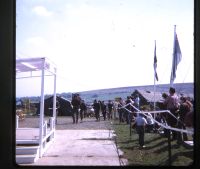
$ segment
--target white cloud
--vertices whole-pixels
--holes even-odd
[[[32,11],[38,15],[41,16],[43,16],[47,17],[52,15],[53,13],[47,10],[45,7],[41,6],[38,6],[34,7]]]

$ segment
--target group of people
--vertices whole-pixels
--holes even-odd
[[[171,112],[169,113],[164,113],[156,114],[155,120],[161,123],[165,123],[169,126],[173,128],[184,129],[186,129],[186,126],[192,127],[193,125],[193,105],[189,98],[187,97],[181,96],[179,99],[176,93],[175,88],[171,87],[170,87],[169,91],[169,95],[165,93],[162,95],[164,99],[163,106],[163,110],[168,110]],[[139,136],[139,143],[140,147],[145,147],[144,144],[144,137],[145,131],[149,132],[159,127],[159,125],[158,124],[154,122],[152,115],[149,113],[145,113],[140,112],[139,115],[134,118],[134,121],[136,126],[136,130]],[[179,144],[183,141],[184,141],[188,140],[187,133],[173,130],[171,130],[172,134],[172,140],[177,140],[177,144]]]
[[[113,118],[114,103],[113,103],[110,99],[106,105],[104,101],[97,101],[96,98],[93,102],[92,107],[94,109],[94,113],[95,115],[96,121],[100,121],[100,113],[102,113],[103,117],[104,120],[108,119],[109,120]],[[82,123],[84,117],[86,116],[87,112],[87,107],[83,99],[82,100],[79,94],[73,94],[72,97],[71,106],[72,104],[72,115],[73,123],[76,124],[78,123],[79,117],[79,115]]]
[[[181,96],[180,99],[176,93],[175,88],[171,87],[170,86],[169,93],[170,94],[163,93],[162,96],[164,100],[162,105],[162,109],[164,110],[168,110],[171,112],[169,113],[163,113],[155,114],[154,120],[151,113],[147,113],[143,114],[143,110],[139,113],[137,109],[141,110],[140,105],[140,99],[138,95],[134,98],[130,96],[126,97],[128,98],[124,102],[122,98],[119,99],[118,104],[119,123],[126,121],[127,125],[128,124],[132,121],[133,121],[133,126],[136,127],[136,130],[139,135],[139,143],[141,147],[144,147],[144,133],[147,132],[156,131],[160,126],[154,121],[155,120],[159,122],[164,124],[164,123],[173,128],[186,129],[186,126],[190,126],[189,127],[193,126],[193,105],[190,99],[187,97]],[[177,140],[178,145],[179,144],[183,141],[188,140],[187,133],[178,132],[180,131],[171,130],[172,134],[172,140]],[[167,134],[165,127],[164,130],[165,134]]]
[[[108,103],[105,103],[105,101],[98,100],[94,99],[92,106],[96,120],[96,121],[100,121],[100,115],[102,112],[103,119],[106,120],[106,119],[111,120],[113,119],[113,114],[116,112],[114,111],[118,112],[119,117],[119,121],[120,123],[125,122],[128,124],[130,124],[130,120],[132,119],[132,114],[130,115],[129,111],[134,111],[134,108],[130,105],[127,105],[130,103],[135,106],[139,109],[139,97],[137,94],[136,98],[134,98],[131,96],[127,96],[127,98],[124,102],[122,98],[121,97],[116,107],[113,101],[109,100],[108,99]],[[87,112],[87,107],[83,99],[82,100],[79,94],[73,94],[72,97],[71,106],[72,104],[72,113],[73,123],[78,123],[79,117],[80,114],[80,118],[82,122],[84,116]],[[126,105],[126,109],[122,108],[125,104]]]
[[[162,109],[171,111],[168,113],[162,113],[156,114],[155,118],[154,121],[151,113],[144,114],[136,110],[139,109],[140,111],[140,99],[137,94],[136,97],[128,96],[124,102],[122,98],[119,98],[118,103],[117,109],[119,117],[119,123],[125,122],[128,124],[133,121],[136,127],[136,130],[139,135],[139,143],[141,147],[144,147],[144,133],[154,131],[160,127],[155,121],[155,120],[161,123],[167,123],[167,125],[173,128],[186,129],[186,126],[193,126],[193,105],[191,101],[186,97],[182,96],[179,99],[176,93],[175,88],[170,87],[169,94],[163,93],[162,96],[164,100]],[[113,118],[113,113],[115,105],[110,99],[107,104],[103,101],[97,101],[96,98],[93,102],[92,107],[94,110],[96,121],[100,121],[100,113],[102,113],[104,120],[108,119],[109,120]],[[82,122],[84,115],[87,111],[87,107],[85,103],[78,94],[73,94],[71,103],[73,108],[72,113],[73,123],[78,123],[79,113]],[[178,131],[171,130],[172,132],[172,139],[177,141],[177,143],[187,140],[187,133],[178,132]]]
[[[168,125],[174,128],[185,129],[186,129],[186,126],[191,127],[193,126],[193,106],[192,102],[189,97],[181,96],[179,99],[176,93],[175,89],[176,88],[170,87],[169,91],[169,95],[165,94],[163,94],[164,101],[163,104],[164,107],[163,108],[170,111],[172,113],[170,114],[164,114],[164,118],[165,118]],[[172,139],[177,141],[178,144],[184,140],[184,141],[187,140],[187,134],[185,133],[180,133],[182,132],[172,130]]]
[[[92,106],[94,110],[96,121],[100,121],[100,112],[102,112],[103,118],[105,121],[107,117],[108,121],[109,120],[113,118],[113,113],[114,105],[112,101],[110,100],[109,99],[108,104],[104,104],[106,103],[103,101],[98,100],[100,101],[98,101],[95,99]]]
[[[127,99],[125,101],[121,98],[119,98],[118,105],[119,122],[120,123],[126,122],[127,124],[131,124],[130,123],[134,117],[132,116],[138,116],[137,110],[135,109],[140,109],[140,100],[139,95],[135,95],[137,96],[135,98],[131,96],[127,96]],[[129,112],[136,112],[135,114],[131,113]]]

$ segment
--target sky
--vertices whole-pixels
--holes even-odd
[[[157,72],[159,80],[155,84],[169,84],[171,72],[174,35],[174,25],[176,25],[176,31],[182,55],[182,59],[177,68],[175,83],[194,82],[194,39],[193,35],[194,31],[194,7],[193,1],[189,0],[55,0],[16,0],[16,59],[21,58],[46,57],[55,63],[57,67],[57,93],[68,92],[77,92],[98,89],[132,86],[149,85],[154,85],[154,70],[153,66],[155,42],[156,39]],[[41,81],[40,78],[16,79],[16,96],[40,96]],[[53,93],[53,78],[49,77],[45,77],[45,93],[49,94]]]

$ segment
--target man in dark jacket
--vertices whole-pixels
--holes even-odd
[[[168,110],[176,117],[173,117],[173,116],[169,114],[167,115],[167,119],[166,119],[169,126],[174,127],[174,128],[178,126],[176,126],[177,122],[177,119],[176,119],[178,115],[179,103],[178,96],[176,94],[175,88],[170,87],[169,92],[169,96],[165,99],[164,104],[166,106],[167,110]],[[173,140],[177,139],[177,132],[172,130]]]
[[[80,104],[80,100],[81,100],[79,95],[77,94],[76,94],[72,96],[72,102],[71,103],[73,107],[72,112],[73,123],[76,123],[77,125],[78,121],[79,113]]]
[[[108,120],[112,119],[112,114],[113,108],[113,104],[110,99],[108,102],[108,106],[107,104],[108,108]]]
[[[80,113],[81,123],[83,119],[83,117],[85,117],[87,109],[87,107],[84,101],[85,100],[81,100],[80,109]]]
[[[93,105],[94,110],[96,119],[98,121],[100,121],[100,105],[95,98]]]
[[[104,120],[105,122],[106,118],[106,106],[103,100],[101,103],[101,108]]]

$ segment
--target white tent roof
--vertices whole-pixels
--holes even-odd
[[[54,74],[56,73],[56,67],[54,63],[53,63],[48,59],[44,57],[40,58],[30,58],[16,59],[16,73],[29,72],[42,70],[44,67],[44,70],[46,70],[51,73]]]

